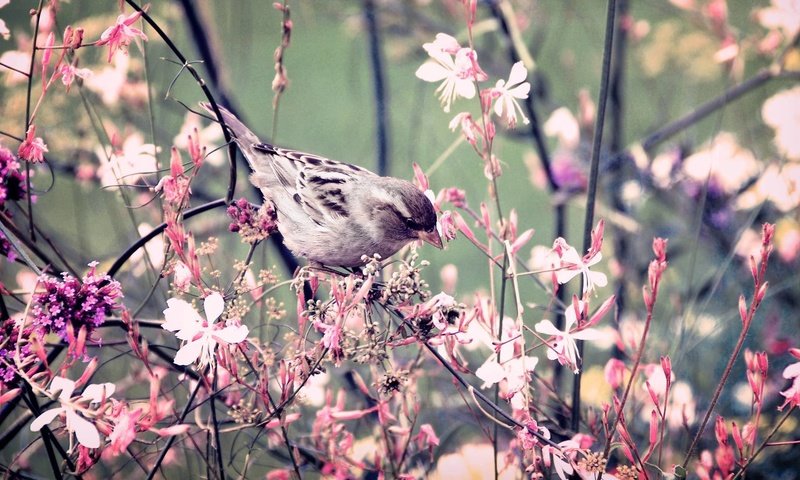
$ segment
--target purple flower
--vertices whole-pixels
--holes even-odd
[[[103,324],[106,318],[122,308],[117,299],[123,297],[119,283],[107,275],[96,275],[96,262],[92,262],[88,273],[80,280],[64,272],[60,280],[46,275],[40,278],[41,290],[33,296],[33,326],[45,333],[56,333],[62,340],[69,341],[68,324],[73,328],[73,334],[77,334],[81,328],[85,328],[88,336],[98,327]],[[84,354],[79,345],[74,354],[79,355]]]
[[[253,244],[266,238],[277,229],[276,222],[276,215],[274,209],[266,203],[260,209],[253,205],[245,198],[241,198],[230,205],[227,210],[228,216],[233,220],[229,227],[230,232],[238,232],[244,242]]]
[[[25,175],[20,169],[20,165],[10,150],[0,145],[0,210],[5,210],[5,202],[10,201],[18,201],[24,199],[26,194],[26,188]]]
[[[19,327],[15,318],[6,318],[0,325],[0,396],[8,390],[15,387],[19,379],[18,372],[18,368],[25,370],[39,361],[31,350],[31,346],[28,340],[30,338],[32,329],[28,327],[23,329],[22,335],[19,334]],[[17,342],[19,342],[19,362],[16,361]]]

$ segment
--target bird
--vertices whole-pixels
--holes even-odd
[[[277,215],[277,228],[282,235],[284,243],[295,256],[303,257],[315,264],[343,267],[359,267],[365,264],[364,256],[372,258],[376,254],[386,260],[412,241],[422,240],[440,249],[443,247],[432,197],[421,191],[411,182],[398,178],[378,175],[362,167],[262,142],[249,128],[232,113],[223,107],[218,107],[227,128],[252,170],[249,181],[260,189],[266,201],[271,203]],[[202,107],[216,117],[209,103],[201,103]]]

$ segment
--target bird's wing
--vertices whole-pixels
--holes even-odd
[[[269,155],[272,160],[272,170],[280,186],[303,210],[312,220],[319,224],[348,217],[350,210],[347,205],[347,198],[352,196],[350,192],[358,178],[377,177],[374,173],[360,167],[306,153],[265,144],[254,145],[255,151]]]

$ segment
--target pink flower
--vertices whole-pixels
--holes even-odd
[[[580,126],[577,120],[571,111],[564,106],[553,111],[543,127],[545,135],[557,138],[561,147],[565,149],[572,150],[579,146],[580,138]]]
[[[137,429],[137,423],[142,414],[142,409],[137,409],[132,412],[125,408],[123,408],[118,415],[113,430],[108,438],[111,442],[110,449],[110,453],[114,456],[123,454],[136,437]]]
[[[142,13],[137,11],[128,16],[122,15],[118,16],[115,25],[105,30],[101,35],[100,40],[96,42],[96,46],[109,45],[109,49],[108,62],[110,63],[117,50],[127,53],[127,48],[131,42],[138,37],[146,41],[147,39],[146,35],[140,30],[130,26],[134,23],[141,17]]]
[[[454,131],[460,127],[461,131],[465,138],[471,145],[476,146],[478,137],[482,135],[482,128],[475,122],[470,114],[466,112],[461,112],[454,117],[449,124],[450,131]]]
[[[459,97],[471,99],[475,96],[476,91],[475,82],[487,80],[488,76],[481,70],[477,62],[477,53],[469,48],[461,48],[453,37],[439,33],[434,42],[424,44],[423,47],[431,58],[416,70],[415,75],[422,80],[428,82],[443,82],[435,91],[440,94],[440,100],[445,112],[449,112],[452,102]]]
[[[774,142],[780,153],[792,160],[800,160],[800,115],[798,111],[800,107],[800,86],[780,91],[766,100],[763,105],[761,113],[764,122],[774,130],[775,134]],[[727,172],[727,158],[725,163]],[[796,8],[800,10],[800,5]]]
[[[786,39],[792,39],[800,30],[800,4],[795,0],[771,0],[771,7],[766,7],[761,9],[756,12],[757,19],[762,26],[771,30],[781,30]]]
[[[573,327],[577,322],[578,311],[584,311],[584,301],[575,301],[572,305],[567,308],[565,312],[565,326],[563,331],[558,329],[550,320],[545,319],[537,323],[534,328],[537,332],[555,337],[548,345],[547,356],[550,360],[558,360],[562,365],[566,365],[573,369],[576,374],[579,372],[578,363],[580,356],[578,352],[576,340],[595,340],[601,337],[601,333],[597,330],[593,328],[588,328],[572,330]]]
[[[88,69],[84,68],[77,68],[71,64],[64,64],[59,68],[58,72],[61,76],[62,83],[66,86],[67,90],[68,91],[74,81],[75,77],[85,79],[92,75],[92,71]]]
[[[781,410],[788,405],[794,407],[800,404],[800,362],[796,362],[786,367],[782,374],[784,378],[793,380],[790,388],[780,393],[786,398],[784,403],[779,409]],[[800,360],[800,349],[792,348],[789,351],[791,355]]]
[[[553,250],[557,251],[560,255],[560,269],[555,272],[558,283],[562,284],[566,283],[579,274],[583,274],[583,290],[585,294],[594,290],[596,286],[602,287],[607,285],[607,277],[604,273],[590,271],[590,267],[600,262],[602,258],[602,253],[598,250],[591,252],[582,258],[574,247],[568,245],[563,238],[559,238],[555,241]]]
[[[530,83],[525,81],[528,72],[521,61],[513,64],[509,77],[507,81],[499,80],[491,91],[492,98],[496,98],[494,106],[494,112],[498,117],[505,118],[509,128],[515,128],[517,121],[517,113],[521,116],[524,124],[528,124],[529,120],[525,116],[517,100],[527,99],[531,88]]]
[[[120,149],[118,146],[108,147],[100,145],[95,149],[96,156],[100,159],[101,165],[98,169],[97,173],[100,178],[101,184],[105,187],[117,187],[121,185],[135,184],[142,176],[154,173],[158,170],[156,155],[158,148],[152,144],[145,144],[143,135],[137,131],[127,136]],[[117,144],[112,137],[112,143]]]
[[[101,445],[99,433],[95,425],[84,417],[86,408],[80,403],[100,403],[113,394],[115,388],[114,384],[108,383],[88,385],[80,396],[74,399],[71,397],[76,386],[76,382],[60,376],[55,376],[47,390],[51,394],[59,394],[57,399],[61,406],[43,412],[32,422],[30,427],[31,431],[38,432],[43,427],[51,422],[60,414],[65,414],[66,420],[66,427],[69,432],[75,434],[80,444],[88,448],[97,448]]]
[[[205,366],[213,363],[216,348],[219,343],[230,344],[236,344],[244,341],[250,330],[244,325],[231,325],[225,326],[219,325],[215,322],[222,314],[224,310],[224,299],[219,293],[215,292],[204,299],[204,306],[206,321],[202,319],[196,310],[186,301],[175,298],[167,299],[168,307],[164,312],[165,321],[161,328],[175,332],[177,338],[187,342],[176,354],[174,363],[178,365],[189,365],[197,361],[201,369]]]
[[[414,437],[414,439],[420,449],[426,448],[430,451],[431,455],[434,447],[439,445],[440,441],[433,428],[430,424],[422,424],[420,428],[418,435]]]
[[[36,128],[35,125],[30,125],[27,131],[25,140],[20,145],[18,151],[18,156],[23,159],[33,163],[39,163],[44,161],[44,153],[49,151],[46,145],[41,137],[34,137]]]

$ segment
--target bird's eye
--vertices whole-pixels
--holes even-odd
[[[414,219],[410,218],[406,218],[405,217],[404,222],[407,227],[412,230],[420,230],[421,228],[420,224],[417,223]]]

